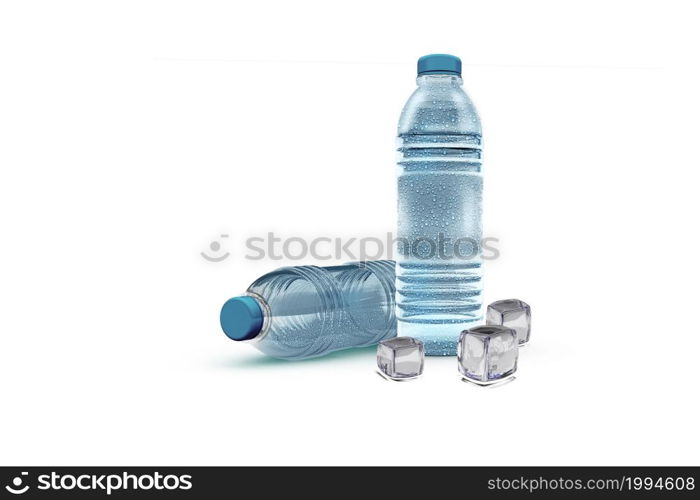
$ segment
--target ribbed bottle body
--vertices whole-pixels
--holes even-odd
[[[424,344],[427,355],[455,355],[459,331],[477,325],[481,321],[482,293],[481,250],[482,224],[481,127],[477,113],[461,86],[461,77],[447,75],[432,75],[418,77],[419,87],[406,104],[400,122],[397,142],[398,158],[398,240],[396,272],[398,335],[419,338]]]
[[[396,335],[396,323],[394,297],[394,261],[371,261],[330,267],[302,266],[281,268],[258,279],[248,288],[247,293],[259,300],[265,312],[263,331],[252,341],[257,348],[270,356],[288,359],[301,359],[315,357],[346,348],[367,346]]]

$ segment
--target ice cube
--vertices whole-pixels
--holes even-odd
[[[496,325],[486,325],[476,327],[463,331],[460,335],[458,350],[458,368],[465,379],[482,385],[492,384],[510,378],[517,370],[518,346],[517,334],[512,328]]]
[[[422,341],[409,337],[397,337],[380,342],[377,349],[377,364],[381,373],[387,377],[394,380],[405,380],[415,378],[422,374],[424,362],[424,347]]]
[[[487,308],[486,325],[502,325],[515,330],[518,336],[519,345],[525,344],[530,340],[531,322],[531,311],[530,306],[526,303],[517,299],[510,299],[493,302]]]

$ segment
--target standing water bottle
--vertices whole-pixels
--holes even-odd
[[[330,267],[302,266],[281,268],[257,279],[248,289],[246,295],[231,298],[223,306],[220,315],[221,327],[228,337],[237,341],[249,341],[263,353],[277,358],[300,359],[319,356],[341,349],[371,345],[396,335],[394,271],[394,261],[368,261]]]
[[[398,241],[396,274],[398,335],[414,337],[423,341],[427,355],[455,355],[459,332],[480,323],[482,301],[481,244],[482,224],[481,125],[476,110],[462,87],[461,60],[453,55],[434,54],[421,57],[418,62],[417,88],[403,108],[398,129]]]

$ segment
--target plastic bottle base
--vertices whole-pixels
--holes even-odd
[[[460,323],[434,324],[416,323],[410,322],[398,321],[398,336],[409,336],[421,340],[424,345],[424,351],[426,356],[456,356],[457,352],[459,336],[462,331],[477,326],[481,324],[483,318],[477,318],[472,321]]]
[[[440,339],[425,339],[421,339],[424,344],[426,356],[457,356],[457,342],[458,338]]]

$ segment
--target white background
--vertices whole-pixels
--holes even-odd
[[[0,12],[0,458],[1,464],[482,464],[505,465],[572,464],[698,464],[698,198],[697,15],[690,2],[460,2],[154,2],[3,2]],[[496,389],[481,389],[458,381],[455,359],[428,359],[423,379],[402,385],[383,381],[374,372],[373,348],[297,363],[270,361],[251,347],[229,341],[218,328],[218,311],[225,298],[241,293],[255,277],[289,262],[244,260],[245,238],[275,231],[281,236],[363,236],[391,232],[395,222],[394,134],[401,107],[415,86],[415,59],[428,52],[451,52],[463,58],[465,87],[481,112],[485,139],[485,234],[500,239],[501,258],[485,267],[485,301],[517,296],[533,305],[532,345],[522,351],[518,380]],[[198,255],[223,233],[228,259],[212,264]]]

